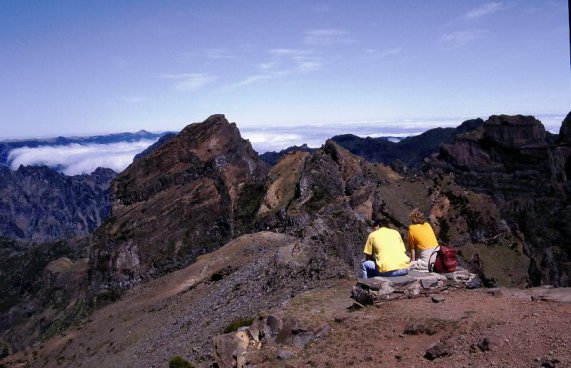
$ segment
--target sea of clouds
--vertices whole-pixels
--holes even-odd
[[[142,140],[135,142],[123,142],[107,144],[79,144],[75,143],[67,145],[54,146],[24,147],[14,149],[10,151],[8,159],[12,170],[16,170],[21,165],[39,166],[44,165],[54,168],[67,175],[72,175],[89,174],[99,167],[109,168],[117,172],[121,172],[132,162],[135,155],[141,152],[152,144],[157,140]]]
[[[258,153],[262,153],[270,151],[280,151],[284,149],[295,145],[298,146],[305,144],[313,148],[319,148],[330,138],[337,135],[347,134],[351,134],[362,137],[389,137],[402,138],[415,135],[422,133],[418,126],[408,125],[398,125],[387,123],[380,123],[348,123],[326,124],[312,124],[296,126],[287,126],[279,127],[273,126],[261,128],[259,127],[251,127],[240,128],[242,137],[249,140],[254,148]]]
[[[279,151],[295,145],[300,146],[306,143],[309,147],[316,148],[321,147],[326,140],[336,135],[347,134],[353,134],[362,137],[391,137],[392,140],[417,135],[429,129],[437,127],[457,127],[464,119],[420,120],[404,120],[396,122],[354,122],[330,124],[312,124],[289,126],[239,127],[242,137],[249,140],[256,151],[261,154],[270,151]],[[134,156],[153,144],[157,140],[143,140],[135,142],[126,142],[107,144],[73,144],[61,146],[42,146],[33,148],[25,147],[15,149],[9,152],[9,160],[11,168],[15,170],[21,165],[31,165],[35,166],[44,165],[54,168],[67,175],[90,174],[98,167],[110,168],[117,172],[121,172],[132,163]],[[539,116],[547,130],[557,134],[564,116]]]

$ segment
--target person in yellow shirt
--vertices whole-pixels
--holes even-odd
[[[374,231],[370,233],[367,240],[364,248],[364,252],[366,259],[362,266],[362,277],[366,278],[378,276],[400,276],[408,274],[408,270],[411,259],[407,256],[402,237],[398,231],[388,228],[389,222],[385,218],[374,223]]]
[[[426,222],[423,213],[418,209],[413,209],[409,216],[411,223],[408,229],[408,233],[407,244],[410,250],[412,262],[411,262],[410,270],[428,271],[430,258],[435,249],[439,245],[434,232],[430,224]]]

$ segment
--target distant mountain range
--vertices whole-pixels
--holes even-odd
[[[11,140],[0,141],[0,166],[9,166],[8,160],[10,151],[17,148],[27,147],[32,148],[43,146],[63,146],[71,144],[107,144],[125,142],[134,142],[144,140],[152,140],[162,137],[165,133],[153,133],[143,130],[133,133],[120,133],[103,135],[80,137],[59,137],[40,139],[33,139]]]
[[[428,130],[422,134],[403,138],[401,137],[362,137],[351,134],[336,135],[331,138],[335,142],[352,153],[362,157],[371,162],[390,164],[397,160],[408,166],[418,166],[426,158],[439,151],[441,145],[451,143],[454,139],[455,135],[463,133],[477,128],[483,124],[483,119],[475,119],[466,121],[456,128],[436,128]],[[301,151],[310,152],[316,150],[305,145],[299,146],[293,146],[285,149],[279,152],[267,152],[261,155],[260,158],[270,164],[275,165],[281,157],[293,151]]]

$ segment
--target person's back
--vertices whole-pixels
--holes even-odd
[[[411,254],[411,270],[428,271],[431,260],[431,255],[438,246],[438,241],[434,232],[430,224],[426,222],[424,216],[419,209],[415,209],[410,213],[409,218],[412,223],[409,227],[407,241]]]
[[[409,233],[408,238],[409,246],[413,246],[420,250],[424,250],[434,248],[439,245],[431,225],[427,222],[417,224],[411,224],[409,227]]]
[[[410,259],[406,254],[406,252],[402,238],[398,231],[386,227],[382,227],[370,234],[367,244],[371,244],[373,256],[375,254],[375,261],[380,272],[386,272],[406,268],[409,266]]]
[[[387,227],[389,222],[385,219],[374,222],[374,231],[369,234],[363,251],[367,258],[362,264],[362,278],[381,276],[392,276],[407,275],[410,260],[406,253],[402,237],[398,231],[391,229]]]

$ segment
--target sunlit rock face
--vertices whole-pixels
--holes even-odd
[[[112,191],[112,217],[95,235],[92,260],[94,282],[127,285],[145,276],[163,273],[188,264],[199,255],[217,248],[233,237],[250,231],[268,170],[268,165],[260,160],[248,141],[242,139],[235,123],[229,123],[223,115],[213,115],[201,123],[192,124],[183,129],[178,135],[147,155],[137,160],[115,179]]]

